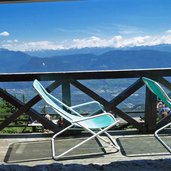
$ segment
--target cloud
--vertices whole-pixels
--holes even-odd
[[[108,38],[103,38],[99,36],[94,36],[69,40],[62,41],[62,42],[49,41],[45,40],[43,41],[39,41],[25,42],[27,41],[22,42],[16,39],[12,40],[4,40],[0,42],[0,48],[6,48],[11,50],[22,51],[26,51],[47,50],[58,50],[74,48],[82,48],[91,47],[89,48],[98,47],[106,47],[121,48],[125,47],[142,46],[149,46],[163,44],[171,44],[171,34],[169,34],[171,30],[166,30],[168,31],[163,32],[163,34],[155,35],[134,36],[129,36],[131,37],[120,35],[115,35]]]
[[[11,34],[10,33],[6,31],[3,32],[2,33],[1,31],[0,36],[7,37]]]
[[[126,37],[120,35],[114,36],[108,39],[106,39],[98,37],[93,37],[81,39],[74,39],[72,44],[72,48],[77,48],[94,47],[106,47],[121,48],[125,47],[142,46],[149,46],[163,44],[171,44],[171,34],[166,34],[162,35],[155,35],[157,36],[148,35],[142,36]]]
[[[12,40],[16,43],[18,43],[18,40],[16,39]]]
[[[94,47],[112,47],[117,48],[121,47],[136,46],[141,46],[151,44],[157,44],[157,40],[153,40],[153,42],[151,42],[151,36],[140,36],[128,38],[124,38],[123,36],[119,35],[115,36],[114,36],[108,39],[103,39],[99,37],[94,37],[94,36],[89,38],[79,39],[74,39],[72,44],[72,48],[77,48]]]
[[[21,45],[20,45],[22,49],[27,50],[45,50],[43,49],[51,50],[61,49],[65,48],[61,45],[58,45],[57,43],[49,41],[39,41],[35,42],[28,42],[24,43]]]
[[[72,45],[73,44],[71,47],[72,48],[76,47],[76,48],[91,47],[98,47],[102,46],[102,47],[107,45],[109,43],[105,40],[107,39],[103,39],[99,37],[97,37],[93,36],[89,38],[77,39],[73,39]]]
[[[122,35],[128,35],[133,34],[131,35],[135,34],[133,35],[137,34],[135,35],[139,34],[137,35],[143,34],[144,34],[144,33],[141,28],[140,28],[133,26],[124,25],[116,24],[115,27],[118,33]]]
[[[21,42],[16,39],[12,40],[7,40],[5,44],[4,42],[0,47],[5,48],[12,50],[27,51],[43,50],[51,50],[64,49],[64,47],[63,46],[58,44],[54,42],[47,41],[43,41],[29,42]]]
[[[171,34],[171,29],[170,29],[166,31],[166,33]]]

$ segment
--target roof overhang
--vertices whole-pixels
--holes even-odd
[[[56,2],[69,1],[74,1],[72,0],[0,0],[0,4],[4,4],[15,3],[27,3],[40,2]]]

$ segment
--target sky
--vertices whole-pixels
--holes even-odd
[[[113,47],[117,48],[122,47],[126,47],[163,44],[171,44],[171,0],[74,0],[70,1],[62,2],[49,2],[27,3],[5,4],[0,4],[0,48],[5,48],[10,50],[21,51],[43,50],[50,49],[54,50],[61,49],[93,47]]]

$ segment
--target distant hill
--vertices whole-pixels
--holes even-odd
[[[100,55],[104,53],[112,50],[116,50],[116,49],[111,47],[101,48],[90,48],[86,47],[88,48],[79,48],[81,49],[75,48],[60,50],[44,50],[30,51],[24,52],[27,54],[33,56],[41,57],[45,58],[43,57],[59,56],[73,55],[78,54],[91,54]]]
[[[31,56],[22,52],[17,51],[11,51],[4,49],[0,49],[0,72],[8,73],[11,72],[30,72],[63,71],[77,71],[82,70],[80,71],[89,70],[106,70],[125,69],[148,68],[162,68],[171,66],[171,52],[166,51],[152,50],[147,50],[143,49],[144,47],[138,48],[137,50],[135,46],[133,50],[133,48],[126,50],[127,49],[117,50],[105,49],[101,49],[101,54],[99,49],[97,49],[98,53],[79,53],[67,55],[57,55],[49,57],[41,57]],[[90,50],[88,50],[92,52],[96,49]],[[166,48],[169,49],[169,44]]]
[[[171,52],[171,44],[159,44],[161,45],[144,46],[125,47],[116,48],[108,47],[101,47],[89,48],[79,48],[81,49],[75,48],[60,50],[44,50],[30,51],[26,51],[25,53],[31,56],[43,57],[43,58],[47,57],[56,56],[62,56],[78,54],[91,54],[100,55],[107,52],[115,50],[153,50],[160,51]]]
[[[19,72],[20,71],[19,67],[29,62],[29,60],[33,57],[31,56],[30,56],[22,52],[18,51],[11,51],[6,49],[2,49],[1,47],[0,52],[0,72],[17,72],[15,71]]]
[[[29,72],[38,72],[73,71],[97,70],[105,70],[126,69],[130,69],[153,68],[160,68],[171,67],[171,52],[160,51],[154,50],[134,49],[130,50],[112,50],[105,52],[101,54],[90,53],[63,55],[59,55],[48,57],[43,58],[41,57],[31,56],[22,52],[11,51],[4,49],[0,49],[0,73]],[[29,83],[20,84],[16,83],[0,83],[0,87],[9,88],[26,88],[31,87]],[[104,84],[110,84],[108,81]],[[94,85],[94,82],[90,83]],[[117,84],[120,86],[120,83]]]
[[[166,52],[151,50],[127,50],[121,51],[112,51],[105,53],[99,57],[101,58],[101,63],[103,63],[103,65],[106,65],[106,68],[111,69],[128,69],[147,68],[154,68],[171,67],[171,63],[170,65],[171,59],[171,54],[170,52]]]
[[[155,50],[160,51],[171,52],[171,44],[160,44],[160,45],[146,46],[141,46],[133,47],[125,48],[123,49],[130,50]]]
[[[35,57],[33,58],[27,63],[20,68],[21,71],[40,71],[44,72],[49,71],[69,71],[88,70],[92,69],[96,67],[94,60],[99,57],[93,54],[75,54],[75,55],[57,56],[46,58],[41,58]],[[92,66],[93,65],[95,66]]]
[[[150,50],[113,50],[100,55],[88,54],[80,54],[70,55],[60,56],[56,56],[45,58],[31,58],[29,62],[25,64],[20,67],[20,71],[69,71],[90,70],[104,70],[125,69],[147,68],[151,68],[170,67],[171,65],[171,54],[170,52],[166,52]]]

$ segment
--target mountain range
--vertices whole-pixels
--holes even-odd
[[[149,68],[162,68],[171,66],[171,45],[158,45],[156,46],[148,46],[125,48],[116,49],[110,48],[94,48],[74,49],[58,51],[47,51],[25,52],[25,53],[18,51],[12,51],[5,49],[0,49],[0,73],[21,72],[44,72],[49,71],[47,72],[56,71],[73,71],[96,70],[105,70],[126,69]]]

